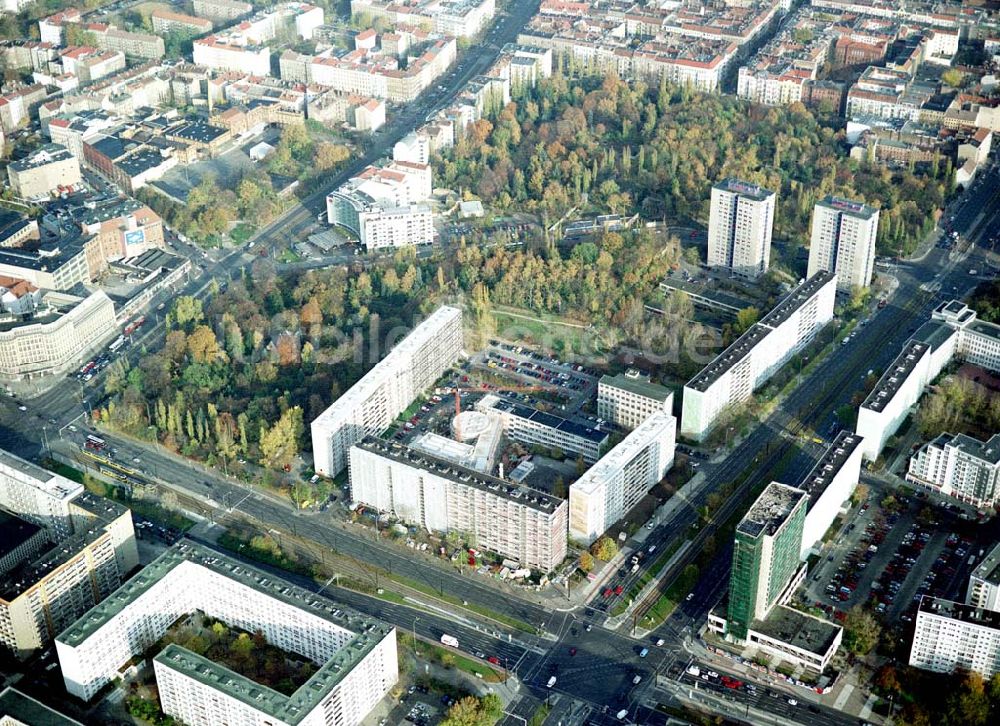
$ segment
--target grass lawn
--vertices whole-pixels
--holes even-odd
[[[485,607],[472,603],[465,605],[461,599],[446,593],[440,592],[428,586],[411,579],[392,573],[383,573],[388,577],[415,590],[422,592],[438,599],[446,601],[521,631],[533,634],[537,634],[537,628],[523,621]]]
[[[400,650],[408,650],[413,652],[415,642],[415,651],[418,657],[437,663],[445,667],[452,667],[478,677],[487,682],[498,682],[502,680],[502,674],[493,669],[489,664],[460,655],[454,651],[421,639],[414,640],[410,634],[401,632],[398,636]]]
[[[571,352],[583,355],[603,351],[603,346],[594,330],[575,326],[580,325],[577,321],[568,321],[552,315],[514,308],[494,309],[493,315],[496,321],[496,332],[498,336],[508,340],[520,340],[557,352]]]
[[[247,242],[254,233],[256,231],[254,226],[248,223],[239,223],[229,234],[230,239],[236,244],[241,245]]]

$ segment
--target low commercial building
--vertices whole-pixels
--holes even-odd
[[[458,531],[472,536],[477,546],[518,562],[523,566],[545,572],[554,570],[566,557],[567,501],[549,494],[485,474],[433,455],[375,437],[367,437],[350,450],[350,483],[352,500],[392,514],[410,524],[416,524],[434,532]]]
[[[944,433],[922,446],[910,459],[906,480],[984,509],[991,509],[1000,498],[1000,434],[995,434],[986,443],[965,434],[955,435]]]
[[[120,505],[84,491],[82,486],[5,451],[0,451],[0,503],[6,518],[21,526],[5,526],[3,584],[0,588],[0,643],[19,657],[24,657],[48,643],[66,626],[114,591],[139,562],[130,510]],[[19,531],[22,536],[18,542],[9,538]]]
[[[684,386],[683,397],[681,434],[702,442],[724,413],[743,403],[785,363],[809,343],[820,329],[832,319],[835,299],[836,279],[832,273],[821,271],[812,276],[793,290],[768,314],[733,343]]]
[[[603,375],[598,384],[597,405],[598,417],[617,426],[629,430],[635,429],[652,414],[659,412],[672,413],[673,403],[673,391],[663,386],[651,383],[648,377],[635,370],[630,370],[625,373],[614,376]]]
[[[596,462],[605,450],[609,437],[607,432],[577,423],[554,414],[530,407],[489,393],[476,403],[476,410],[496,418],[501,422],[504,434],[510,438],[523,443],[558,450],[564,453],[578,456],[588,463]]]
[[[31,200],[45,198],[51,194],[80,184],[81,176],[79,160],[64,147],[56,144],[46,144],[25,157],[11,162],[7,168],[9,182],[14,193],[19,199]]]
[[[976,607],[943,599],[926,597],[921,599],[916,618],[914,635],[909,658],[909,665],[926,670],[942,673],[951,673],[958,669],[976,672],[987,680],[1000,671],[1000,612]]]
[[[954,354],[966,362],[994,371],[1000,371],[1000,325],[978,320],[975,311],[959,301],[953,300],[939,306],[932,315],[933,320],[940,320],[959,332]]]
[[[804,525],[800,557],[803,561],[812,553],[818,553],[824,536],[853,493],[859,480],[863,453],[861,437],[852,432],[841,431],[821,458],[798,486],[809,494],[809,505]]]
[[[346,466],[350,447],[369,435],[380,435],[407,406],[460,359],[463,344],[462,314],[459,308],[442,306],[411,332],[360,380],[311,423],[314,463],[316,472],[328,476],[335,476]]]
[[[569,493],[569,532],[573,539],[589,545],[630,511],[650,489],[662,480],[673,464],[675,448],[676,418],[666,411],[659,410],[646,417],[643,422],[571,485]]]
[[[116,677],[124,665],[153,646],[180,617],[197,613],[251,633],[260,632],[269,643],[316,664],[318,670],[289,697],[173,643],[152,658],[162,711],[189,726],[214,726],[220,723],[267,723],[276,726],[293,726],[325,723],[360,724],[371,710],[398,681],[396,628],[358,613],[207,546],[183,542],[171,548],[61,633],[55,645],[67,692],[88,701]]]
[[[1000,544],[996,544],[986,555],[975,568],[970,576],[965,599],[965,604],[975,608],[996,611],[1000,611]]]
[[[98,349],[118,332],[114,304],[103,291],[98,290],[83,298],[66,294],[48,293],[42,296],[42,308],[28,319],[0,323],[0,378],[8,380],[26,380],[68,372],[82,363],[85,357]]]

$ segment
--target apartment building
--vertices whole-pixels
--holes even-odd
[[[1000,611],[1000,544],[996,544],[978,564],[970,575],[965,600],[965,604],[975,608],[996,611]]]
[[[352,387],[311,423],[315,471],[326,476],[336,476],[347,464],[349,448],[368,435],[380,435],[407,406],[457,362],[462,354],[463,338],[461,309],[443,305],[422,322]]]
[[[818,272],[791,291],[774,309],[712,361],[684,387],[681,426],[681,434],[701,442],[715,426],[720,416],[742,403],[776,371],[810,342],[818,331],[832,319],[835,299],[836,277],[830,272]]]
[[[1,560],[4,564],[3,584],[0,588],[0,643],[19,657],[24,657],[51,641],[60,631],[89,608],[111,594],[139,563],[130,511],[118,504],[84,491],[82,486],[5,451],[0,451],[0,503],[6,522]]]
[[[563,453],[581,457],[586,462],[593,463],[600,459],[606,447],[609,437],[607,432],[577,423],[554,414],[536,409],[493,394],[488,394],[475,404],[477,410],[501,422],[503,433],[510,438],[523,443],[559,450]]]
[[[811,276],[822,270],[834,273],[837,279],[837,289],[848,292],[870,286],[874,270],[874,261],[879,220],[879,210],[861,202],[852,201],[828,195],[814,206],[807,274]]]
[[[631,368],[623,374],[602,376],[598,383],[597,402],[598,417],[612,424],[628,430],[633,430],[654,413],[661,412],[671,413],[673,406],[673,391],[663,386],[651,383],[648,377]]]
[[[0,693],[0,723],[4,726],[83,726],[81,723],[56,711],[44,704],[12,687],[8,687]]]
[[[51,193],[76,186],[81,182],[80,161],[64,147],[56,144],[45,144],[23,158],[10,162],[7,168],[9,182],[14,195],[20,199],[31,200],[47,198]]]
[[[811,554],[818,554],[822,547],[823,538],[854,492],[860,478],[862,456],[861,437],[849,431],[841,431],[824,454],[797,486],[809,495],[808,509],[804,523],[800,559],[804,561]]]
[[[193,5],[194,14],[199,17],[207,18],[212,21],[221,23],[239,19],[250,14],[254,7],[249,3],[232,0],[194,0]]]
[[[953,435],[945,433],[925,444],[910,458],[906,480],[984,509],[991,509],[1000,497],[1000,434],[994,434],[986,443],[965,434]]]
[[[955,300],[941,304],[932,315],[932,320],[941,321],[958,332],[954,355],[967,362],[994,371],[1000,371],[1000,325],[978,320],[975,311],[959,301]]]
[[[942,673],[951,673],[958,669],[976,672],[987,680],[1000,671],[1000,612],[937,598],[925,597],[921,599],[916,618],[914,635],[909,658],[909,665],[926,670]]]
[[[809,495],[803,490],[772,481],[765,489],[744,516],[736,528],[728,603],[727,632],[738,640],[745,640],[754,620],[764,620],[786,593],[786,589],[800,565],[800,553]]]
[[[195,64],[202,65],[215,70],[236,71],[258,76],[270,76],[271,68],[270,48],[249,43],[242,36],[231,34],[217,34],[195,40],[193,44],[193,60]]]
[[[93,33],[98,47],[104,50],[122,52],[126,57],[153,60],[161,59],[165,54],[165,45],[163,39],[156,35],[126,31],[119,29],[112,25],[107,25],[100,23],[90,23],[86,25],[87,31]]]
[[[856,432],[864,438],[864,459],[871,461],[876,460],[885,444],[909,414],[910,409],[919,399],[927,383],[935,377],[940,370],[932,370],[931,359],[932,345],[912,338],[881,377],[858,410]]]
[[[713,185],[711,192],[711,205],[708,235],[708,266],[728,269],[733,276],[754,280],[768,270],[769,264],[776,194],[750,183],[732,179]]]
[[[0,333],[0,377],[9,380],[28,380],[67,372],[77,367],[85,357],[113,338],[118,331],[113,301],[102,291],[98,290],[83,298],[67,294],[45,293],[42,298],[43,314],[23,323],[7,325]]]
[[[352,499],[434,532],[458,531],[471,535],[477,546],[544,573],[554,570],[566,557],[567,502],[552,495],[482,473],[437,456],[396,443],[372,437],[367,437],[350,449],[350,482]]]
[[[82,12],[77,8],[69,7],[50,16],[38,20],[40,42],[49,43],[57,47],[63,45],[63,34],[66,24],[82,22]]]
[[[282,33],[291,32],[305,40],[311,40],[315,29],[324,23],[324,10],[317,6],[299,2],[286,2],[258,12],[228,30],[232,33],[240,35],[248,44],[263,45],[276,38]]]
[[[430,244],[434,239],[433,216],[430,207],[423,203],[432,193],[431,169],[430,165],[403,160],[394,160],[382,167],[369,167],[327,196],[327,219],[329,223],[343,227],[357,236],[362,245],[369,249]]]
[[[351,14],[361,14],[376,18],[384,18],[394,25],[403,24],[417,25],[436,32],[458,37],[469,38],[479,33],[495,15],[495,0],[421,0],[405,5],[396,3],[391,0],[351,0]]]
[[[202,35],[210,33],[213,28],[211,20],[203,17],[198,17],[159,8],[155,8],[150,15],[154,32],[162,34],[177,32],[190,35]]]
[[[589,545],[623,517],[658,483],[662,480],[673,464],[675,448],[676,418],[667,411],[659,410],[646,417],[638,426],[571,485],[569,493],[569,532],[572,539]]]
[[[125,54],[119,51],[102,50],[86,47],[67,48],[60,56],[63,73],[75,76],[81,84],[89,84],[101,78],[117,73],[126,67]]]
[[[268,723],[277,726],[324,723],[357,726],[398,680],[396,628],[358,613],[272,574],[261,571],[210,547],[185,541],[175,545],[62,632],[56,640],[56,651],[68,693],[87,701],[116,677],[125,664],[154,645],[179,618],[196,613],[251,633],[260,631],[269,643],[317,665],[316,673],[288,697],[173,643],[154,656],[153,666],[163,713],[191,726],[213,726],[220,723]]]

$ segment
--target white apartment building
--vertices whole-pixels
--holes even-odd
[[[651,383],[647,377],[634,370],[630,370],[625,373],[614,376],[603,375],[598,384],[597,401],[598,417],[619,427],[630,430],[635,429],[652,414],[658,412],[672,413],[673,403],[673,392],[666,387]]]
[[[436,32],[451,35],[455,37],[472,37],[485,27],[495,14],[495,0],[419,0],[408,5],[397,4],[391,0],[351,0],[351,14],[366,14],[374,18],[386,18],[392,25],[407,24],[418,25]]]
[[[49,292],[42,298],[47,304],[58,299],[65,304],[65,311],[52,318],[44,318],[40,321],[8,326],[0,332],[0,377],[11,379],[27,379],[66,372],[80,364],[83,356],[96,349],[115,335],[118,330],[113,301],[102,291],[98,290],[82,299],[70,295]]]
[[[139,561],[130,511],[118,504],[83,491],[82,486],[5,451],[0,451],[0,502],[8,522],[19,520],[38,533],[27,544],[31,547],[17,547],[3,553],[4,573],[0,591],[0,643],[19,657],[26,656],[49,642],[66,626],[116,589]],[[19,528],[8,528],[9,536]]]
[[[909,660],[909,665],[926,670],[942,673],[952,673],[958,668],[976,672],[987,680],[1000,670],[1000,612],[973,607],[964,604],[936,598],[924,597],[918,609]]]
[[[776,194],[756,185],[734,179],[728,179],[713,186],[711,192],[711,207],[708,234],[708,253],[707,262],[709,266],[729,269],[734,276],[753,280],[768,270],[769,264]]]
[[[246,39],[249,44],[262,45],[274,39],[284,30],[293,28],[296,35],[305,40],[311,40],[316,28],[324,23],[324,10],[317,6],[299,2],[285,2],[261,11],[248,18],[232,29]]]
[[[910,459],[906,480],[982,508],[992,508],[1000,496],[1000,434],[995,434],[985,443],[965,434],[953,435],[945,433],[940,435],[920,448]]]
[[[271,72],[270,49],[265,46],[252,45],[237,35],[220,34],[198,39],[193,42],[193,60],[195,64],[218,70],[237,71],[259,76],[268,76]]]
[[[11,687],[7,687],[0,694],[0,726],[83,726],[81,723],[60,713],[31,697]]]
[[[76,186],[81,180],[80,164],[78,159],[64,147],[54,144],[46,144],[23,158],[11,162],[7,168],[9,183],[16,197],[27,200],[45,198],[60,187]]]
[[[589,545],[629,512],[651,488],[661,481],[673,464],[675,450],[676,418],[666,411],[660,410],[651,414],[620,443],[605,455],[569,488],[569,532],[573,539]]]
[[[1000,325],[978,320],[975,311],[959,301],[950,301],[939,306],[932,315],[932,319],[942,321],[958,332],[958,338],[953,353],[965,361],[992,371],[1000,371]]]
[[[190,726],[214,726],[221,723],[268,724],[275,726],[357,726],[398,680],[395,628],[347,609],[330,600],[226,556],[222,551],[184,541],[174,546],[69,627],[56,639],[56,650],[68,693],[87,701],[116,677],[128,661],[152,647],[179,618],[196,613],[222,621],[231,627],[250,632],[261,631],[268,643],[314,662],[319,670],[293,694],[288,697],[177,645],[171,644],[152,659],[163,712]]]
[[[193,7],[194,15],[215,21],[222,22],[238,19],[250,14],[254,7],[249,3],[232,0],[193,0]]]
[[[874,270],[874,261],[880,211],[863,203],[828,196],[814,205],[808,266],[808,275],[812,275],[821,270],[832,272],[837,276],[837,288],[847,292],[857,288],[866,288],[870,285]]]
[[[927,383],[934,378],[939,371],[931,371],[931,347],[928,343],[911,339],[882,376],[876,386],[869,394],[858,411],[856,431],[863,439],[864,459],[871,461],[877,459],[887,441],[909,414],[911,408],[919,399]]]
[[[542,411],[489,393],[474,405],[476,410],[500,421],[504,435],[526,444],[559,449],[565,454],[576,455],[591,463],[596,462],[601,456],[610,437],[607,432],[579,424],[551,413]]]
[[[820,551],[823,538],[853,493],[860,478],[862,455],[862,438],[853,432],[841,431],[819,461],[797,486],[809,494],[809,505],[804,523],[800,559],[804,561],[809,555]]]
[[[392,157],[394,161],[403,161],[428,166],[430,158],[430,140],[427,135],[411,132],[394,144]]]
[[[799,285],[759,322],[733,343],[684,386],[681,425],[681,434],[701,442],[716,424],[720,415],[743,402],[776,371],[810,342],[818,331],[832,319],[836,288],[834,274],[820,271]]]
[[[434,237],[433,216],[430,206],[423,204],[416,204],[403,207],[388,207],[375,204],[358,213],[360,242],[367,250],[432,244]]]
[[[549,494],[485,474],[422,451],[373,437],[368,437],[350,449],[350,483],[352,500],[392,514],[404,521],[437,532],[459,531],[471,535],[478,546],[542,572],[551,572],[566,558],[567,502]]]
[[[980,562],[970,575],[965,601],[971,607],[995,611],[1000,611],[1000,544],[996,544]]]
[[[429,387],[461,357],[463,343],[462,314],[459,308],[442,306],[421,323],[342,396],[311,423],[311,430],[315,471],[326,476],[336,476],[347,464],[349,448],[367,435],[380,435],[404,409],[423,391]]]

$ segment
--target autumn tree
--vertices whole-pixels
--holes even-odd
[[[871,612],[857,604],[846,613],[844,624],[844,645],[853,654],[863,656],[868,654],[877,645],[881,632],[881,626]]]
[[[207,325],[197,325],[187,338],[187,348],[193,361],[200,363],[211,363],[220,357],[222,353],[214,331]]]
[[[578,568],[585,573],[589,573],[593,570],[595,563],[594,556],[589,552],[584,552],[580,555]]]
[[[275,469],[279,469],[289,465],[299,452],[299,441],[304,429],[302,408],[296,406],[286,410],[272,427],[268,428],[262,423],[260,438],[260,462],[263,466]]]
[[[184,295],[176,299],[167,315],[167,326],[171,327],[188,328],[203,321],[204,315],[202,303],[200,299],[188,295]]]
[[[323,141],[317,144],[314,152],[313,167],[318,171],[327,171],[347,161],[350,157],[350,151],[347,146]]]
[[[597,559],[603,561],[610,561],[618,552],[618,546],[614,539],[607,536],[603,536],[591,545],[590,552]]]

